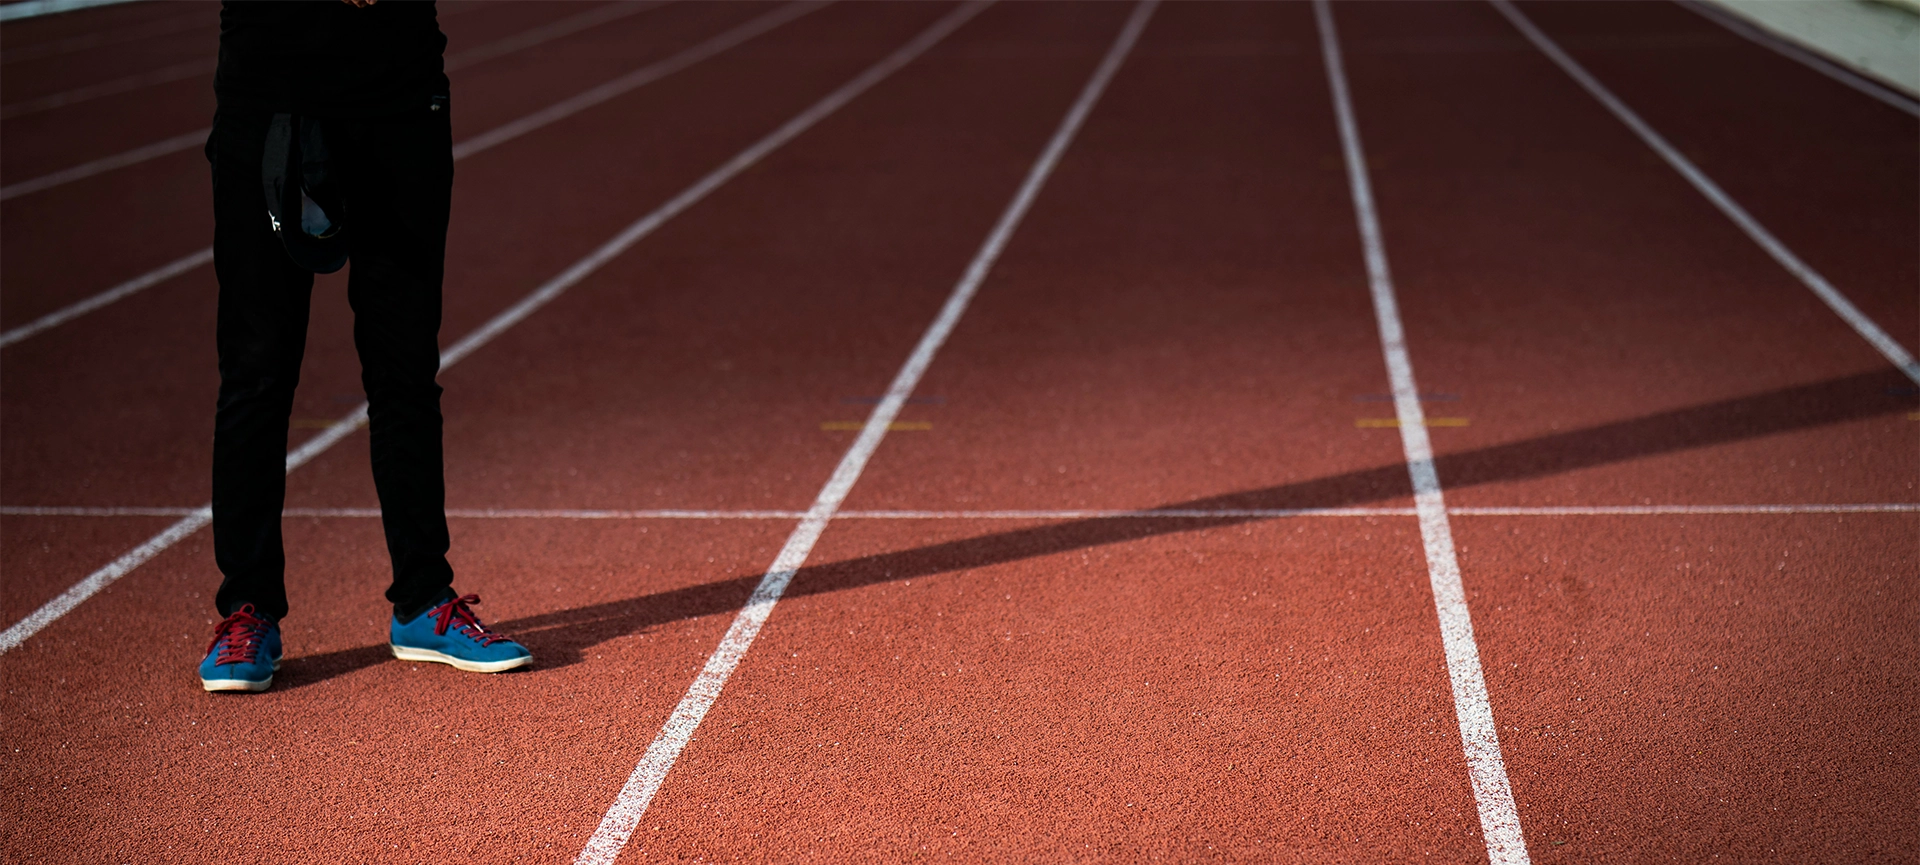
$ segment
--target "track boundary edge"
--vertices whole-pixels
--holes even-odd
[[[1538,49],[1614,115],[1777,262],[1798,279],[1889,362],[1916,383],[1920,385],[1920,363],[1909,351],[1850,301],[1821,274],[1795,254],[1719,186],[1520,11],[1508,0],[1487,0]]]

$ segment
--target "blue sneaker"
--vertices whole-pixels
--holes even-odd
[[[395,657],[406,660],[446,663],[464,671],[492,673],[518,668],[532,663],[531,653],[524,647],[503,635],[489,629],[476,618],[469,605],[481,602],[477,595],[467,595],[447,600],[403,624],[396,616],[390,624],[390,646]]]
[[[274,621],[258,614],[252,604],[243,604],[221,622],[199,668],[203,689],[212,692],[246,691],[255,692],[266,690],[271,684],[274,672],[279,668],[282,656],[282,644],[279,628]]]

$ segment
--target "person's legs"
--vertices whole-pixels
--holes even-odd
[[[389,630],[390,649],[399,658],[448,664],[472,672],[498,672],[527,666],[533,660],[526,648],[483,625],[470,609],[478,596],[455,596],[448,559],[449,539],[445,517],[438,345],[445,244],[452,180],[451,138],[445,102],[401,115],[337,125],[328,144],[343,162],[351,249],[350,301],[355,312],[355,338],[369,402],[373,469],[395,576],[387,596],[396,609]]]
[[[313,276],[293,265],[270,226],[261,179],[261,166],[268,115],[221,111],[216,117],[205,152],[212,166],[215,210],[214,264],[219,287],[216,340],[221,381],[215,419],[212,508],[215,558],[224,578],[214,600],[223,618],[246,604],[275,622],[287,613],[281,528],[289,418],[304,349]]]
[[[407,619],[447,598],[453,574],[446,557],[450,542],[444,512],[444,490],[438,344],[445,245],[453,172],[447,110],[420,109],[392,117],[330,124],[328,141],[344,177],[351,250],[348,296],[355,314],[354,332],[370,414],[371,460],[394,577],[386,596]]]

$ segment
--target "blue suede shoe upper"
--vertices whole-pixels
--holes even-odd
[[[480,603],[478,595],[467,595],[448,600],[403,624],[396,616],[390,624],[390,642],[395,647],[428,651],[465,661],[479,663],[493,663],[531,657],[531,653],[518,643],[488,628],[478,620],[468,605]]]
[[[222,621],[199,667],[199,674],[204,683],[225,682],[240,682],[263,686],[270,682],[282,656],[282,643],[278,623],[257,614],[252,604],[243,604]]]

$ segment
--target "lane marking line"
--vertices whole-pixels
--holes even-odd
[[[1270,518],[1418,516],[1415,508],[1375,507],[1283,509],[859,510],[839,510],[833,519],[920,520],[1025,520],[1040,521],[1100,519],[1265,519]],[[1920,513],[1920,503],[1848,503],[1844,504],[1776,504],[1560,506],[1448,506],[1451,516],[1766,515],[1805,515],[1875,513]],[[448,508],[448,519],[516,519],[573,521],[710,520],[799,520],[808,512],[788,510]],[[194,507],[160,507],[0,506],[0,516],[85,517],[181,517],[198,512]],[[379,508],[295,508],[282,510],[285,518],[379,518]]]
[[[945,397],[937,395],[915,395],[907,400],[908,405],[945,405]],[[878,403],[885,397],[881,396],[854,396],[852,397],[844,397],[839,401],[844,404],[859,405],[873,405]]]
[[[211,506],[204,506],[190,512],[187,516],[72,586],[60,595],[47,602],[0,634],[0,655],[9,651],[115,581],[173,545],[211,523]]]
[[[865,429],[865,421],[828,421],[820,424],[820,429],[824,431],[856,431]],[[889,424],[888,431],[926,431],[932,429],[932,422],[896,421]]]
[[[191,148],[204,142],[211,128],[202,128],[197,130],[37,177],[0,187],[0,202],[37,192]]]
[[[615,2],[545,24],[444,58],[443,69],[448,73],[500,56],[533,47],[551,40],[669,3],[674,0],[643,0],[639,2]],[[213,73],[217,65],[214,59],[197,59],[1,106],[0,119],[11,119],[162,84]]]
[[[802,0],[784,5],[646,66],[603,83],[538,111],[456,144],[453,149],[455,158],[459,159],[491,148],[610,100],[694,65],[828,5],[833,0]]]
[[[1920,503],[1863,503],[1859,504],[1753,505],[1649,505],[1625,506],[1468,507],[1451,508],[1450,513],[1473,516],[1602,516],[1625,515],[1768,515],[1876,513],[1920,513]]]
[[[209,20],[201,10],[111,30],[62,38],[6,50],[0,53],[0,64],[10,64],[66,54],[91,48],[169,35],[205,27],[209,24],[217,25],[217,18]]]
[[[198,130],[121,153],[109,156],[39,177],[0,187],[0,201],[4,201],[181,151],[203,143],[211,128],[203,128]],[[585,25],[561,32],[554,32],[544,38],[538,38],[503,50],[498,46],[523,40],[532,32],[556,27],[569,19],[558,22],[551,22],[447,58],[448,71],[496,58],[512,51],[520,50],[581,29],[585,29]],[[822,2],[789,4],[710,39],[682,52],[686,54],[704,51],[699,57],[684,63],[679,67],[655,74],[651,78],[628,84],[627,90],[640,86],[717,52],[710,49],[712,43],[723,41],[741,31],[748,30],[768,18],[779,18],[793,6],[809,7],[807,12],[824,5],[832,0]],[[566,116],[562,114],[525,128],[475,149],[484,149]],[[674,62],[680,54],[599,86],[603,88],[628,78],[640,75],[655,67]],[[665,4],[654,3],[624,10],[626,15]],[[575,17],[592,18],[596,13],[605,14],[601,8]],[[510,123],[475,138],[496,133],[514,123]],[[455,146],[455,159],[461,158],[460,144]],[[733,44],[764,31],[760,30],[737,40]],[[615,15],[604,20],[613,20],[624,15]],[[772,25],[777,26],[792,18],[787,18]],[[595,101],[578,107],[583,108],[599,102]],[[469,144],[477,139],[469,139],[465,144]],[[517,123],[529,119],[523,117]],[[591,93],[598,88],[586,92]]]
[[[212,262],[213,250],[207,247],[115,286],[105,291],[45,315],[26,324],[0,334],[0,348],[12,345],[36,334],[74,319],[150,287]]]
[[[22,0],[22,2],[0,5],[0,22],[12,21],[85,9],[95,7],[134,2],[134,0]]]
[[[790,582],[852,488],[943,343],[947,339],[1069,145],[1142,32],[1157,5],[1157,0],[1141,0],[1082,90],[937,315],[868,418],[864,429],[843,457],[704,666],[642,757],[576,860],[576,865],[610,865],[616,860],[691,737],[752,644]],[[956,10],[888,61],[895,68],[905,64],[983,9],[992,0],[975,0]]]
[[[217,27],[217,17],[209,21],[202,10],[107,31],[62,38],[0,51],[0,64],[24,62],[105,46],[175,34],[205,27],[211,24]],[[437,17],[442,20],[472,12],[491,4],[477,3],[439,11]]]
[[[444,371],[548,303],[649,234],[845,104],[876,81],[875,71],[891,72],[884,61],[742,151],[649,214],[631,224],[613,238],[441,353],[440,368]],[[10,651],[98,591],[211,521],[211,505],[207,505],[93,574],[0,634],[0,655]],[[332,447],[367,422],[367,406],[364,402],[333,425],[287,454],[284,468],[289,473]]]
[[[10,119],[148,87],[212,73],[216,64],[213,60],[201,59],[176,64],[149,71],[0,106],[0,119]]]
[[[1501,750],[1476,644],[1441,485],[1437,473],[1390,272],[1332,14],[1327,0],[1315,0],[1314,7],[1349,180],[1384,357],[1388,367],[1406,462],[1411,481],[1467,767],[1487,851],[1492,865],[1521,865],[1530,861]]]
[[[176,517],[187,516],[197,512],[198,508],[170,507],[84,507],[62,506],[0,506],[0,516],[72,516],[95,517]]]
[[[452,153],[456,161],[658,80],[831,3],[805,0],[787,4],[662,60],[455,145]],[[0,335],[0,349],[212,261],[212,247],[208,247]],[[204,129],[141,149],[170,148],[107,166],[78,178],[204,143],[211,129]],[[28,181],[5,190],[28,186],[39,181]],[[11,195],[0,190],[0,201]],[[556,113],[564,105],[568,110]]]
[[[1676,0],[1680,5],[1750,41],[1800,63],[1868,96],[1915,117],[1920,117],[1920,101],[1878,83],[1762,27],[1757,26],[1735,15],[1698,0]]]
[[[1359,428],[1397,428],[1402,424],[1399,418],[1360,418],[1355,420],[1355,426]],[[1465,427],[1469,425],[1469,419],[1462,417],[1433,417],[1424,419],[1424,425],[1428,427]]]
[[[444,71],[451,72],[532,47],[603,24],[608,23],[669,4],[676,0],[642,0],[633,3],[623,0],[592,8],[587,11],[556,20],[458,53],[445,59]]]
[[[1418,398],[1423,402],[1452,402],[1461,400],[1460,395],[1447,393],[1421,393]],[[1353,397],[1353,402],[1393,402],[1393,394],[1360,394]]]
[[[1788,248],[1696,166],[1507,0],[1488,0],[1508,21],[1577,83],[1603,105],[1784,268],[1790,272],[1898,369],[1916,382],[1920,382],[1920,364],[1909,351],[1862,312],[1820,274]]]

